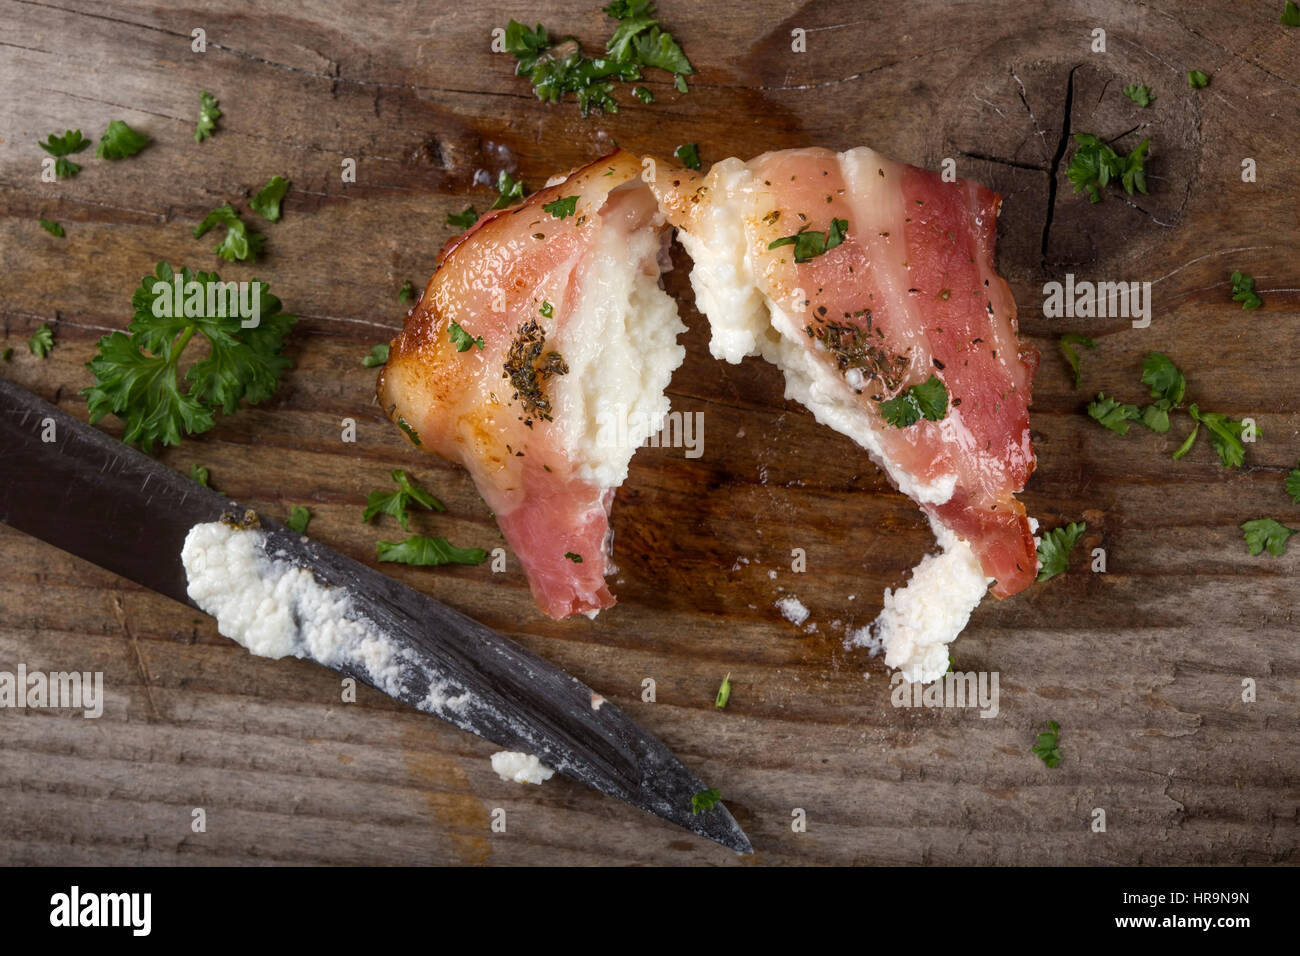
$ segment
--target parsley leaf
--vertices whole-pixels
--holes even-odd
[[[549,203],[543,204],[542,209],[557,219],[562,219],[575,214],[577,201],[580,198],[576,195],[559,198]]]
[[[1059,344],[1062,353],[1071,369],[1074,379],[1074,388],[1079,389],[1081,382],[1081,377],[1079,359],[1079,355],[1072,346],[1079,345],[1092,349],[1096,347],[1096,342],[1091,338],[1075,333],[1066,333],[1061,336]]]
[[[413,535],[400,542],[378,541],[377,546],[378,561],[384,562],[402,563],[415,566],[439,566],[449,564],[476,565],[486,560],[487,552],[479,548],[462,549],[451,545],[445,538],[419,535]]]
[[[148,137],[133,130],[123,121],[115,120],[110,122],[100,140],[96,153],[97,157],[113,160],[131,157],[141,151],[150,142]]]
[[[728,673],[721,683],[715,698],[715,706],[719,708],[725,708],[730,698],[731,690],[730,673]]]
[[[28,340],[28,347],[30,352],[38,357],[43,359],[47,357],[52,349],[54,343],[52,330],[48,323],[43,323]]]
[[[1188,71],[1188,78],[1189,86],[1193,89],[1205,88],[1209,84],[1210,78],[1207,74],[1201,71],[1193,69]]]
[[[1144,358],[1141,382],[1151,387],[1151,398],[1169,403],[1166,407],[1180,406],[1185,394],[1186,386],[1186,378],[1165,353],[1151,352]]]
[[[694,143],[688,143],[678,146],[674,151],[674,156],[682,162],[684,166],[693,170],[697,170],[701,168],[701,164],[698,152],[698,145]]]
[[[63,136],[49,135],[46,142],[38,141],[38,145],[48,153],[56,158],[55,170],[57,178],[71,178],[80,171],[81,166],[64,157],[81,152],[89,146],[91,141],[83,137],[82,132],[78,130],[66,130]]]
[[[476,223],[479,217],[474,207],[470,205],[463,212],[456,214],[448,214],[446,217],[446,224],[463,230],[468,229]]]
[[[544,317],[549,318],[553,317],[554,311],[553,305],[548,301],[544,300],[539,310],[540,314]]]
[[[1283,11],[1280,17],[1280,22],[1284,25],[1295,27],[1300,26],[1300,7],[1292,0],[1286,0]]]
[[[11,347],[6,347],[0,354],[0,361],[9,362],[12,357],[14,349]]]
[[[883,416],[889,424],[899,428],[909,427],[922,418],[932,421],[938,421],[946,417],[949,396],[945,384],[932,374],[926,382],[911,386],[898,396],[880,403],[880,409]]]
[[[290,185],[289,181],[278,175],[273,175],[266,185],[249,201],[249,206],[264,218],[271,222],[277,222],[282,218],[281,203]]]
[[[574,563],[583,563],[582,555],[571,552],[566,552],[564,557]]]
[[[481,337],[475,338],[463,329],[457,322],[453,321],[449,326],[449,336],[451,341],[455,346],[458,352],[465,352],[477,345],[481,352],[485,347],[485,340]]]
[[[1059,747],[1059,724],[1054,721],[1048,721],[1048,730],[1037,735],[1031,752],[1042,760],[1047,767],[1054,768],[1058,766],[1062,758]]]
[[[1281,556],[1286,553],[1288,538],[1298,531],[1283,525],[1271,518],[1248,520],[1240,526],[1251,555],[1258,555],[1266,548],[1273,556]]]
[[[390,351],[390,344],[384,343],[373,346],[370,353],[362,359],[361,364],[365,367],[374,367],[386,364],[388,360]]]
[[[240,217],[230,204],[226,203],[221,207],[213,210],[193,229],[193,237],[200,238],[216,225],[223,225],[227,228],[224,238],[213,248],[217,255],[228,261],[255,259],[263,250],[265,243],[265,236],[254,231],[250,231]]]
[[[398,296],[400,302],[405,304],[413,299],[415,295],[413,285],[409,280],[405,280],[399,291]]]
[[[38,217],[38,221],[42,228],[53,236],[58,237],[65,237],[65,230],[60,224],[43,218]]]
[[[505,208],[524,197],[524,187],[522,181],[515,180],[507,171],[503,170],[498,175],[497,189],[499,194],[497,199],[489,209],[493,210]],[[472,212],[472,206],[468,211]]]
[[[806,227],[793,235],[780,238],[769,243],[767,248],[770,250],[787,245],[794,245],[794,260],[796,264],[802,264],[842,244],[849,225],[847,220],[832,218],[829,229],[825,232],[811,231]]]
[[[189,476],[192,480],[206,488],[211,488],[209,481],[210,473],[208,468],[197,464],[191,465]]]
[[[1122,403],[1099,392],[1096,399],[1087,406],[1088,415],[1105,427],[1121,435],[1127,435],[1129,422],[1141,419],[1141,413],[1136,405]]]
[[[1233,293],[1233,301],[1241,302],[1243,310],[1250,310],[1258,308],[1263,304],[1261,298],[1255,291],[1255,281],[1253,277],[1238,270],[1233,272],[1231,276],[1231,285]]]
[[[1300,467],[1289,472],[1285,480],[1285,487],[1287,492],[1292,496],[1293,502],[1300,504]]]
[[[87,365],[94,374],[94,384],[85,390],[92,424],[110,412],[126,422],[123,442],[139,444],[146,452],[159,440],[165,445],[179,444],[183,433],[197,434],[212,428],[217,408],[231,415],[245,402],[253,405],[273,395],[289,360],[282,355],[284,340],[297,318],[281,311],[281,302],[267,291],[267,285],[255,279],[260,320],[256,328],[243,328],[239,315],[208,314],[206,307],[199,316],[171,316],[174,272],[166,262],[159,262],[154,274],[144,276],[132,297],[134,315],[125,332],[117,331],[99,340],[97,356]],[[196,282],[204,291],[201,301],[222,301],[217,311],[224,312],[219,274],[184,269],[179,274],[183,283]],[[207,339],[207,356],[193,364],[184,375],[189,390],[181,390],[180,366],[187,347],[196,334]]]
[[[222,114],[218,107],[219,101],[206,91],[202,91],[200,95],[200,112],[194,136],[195,142],[201,142],[212,135],[216,127],[216,122]]]
[[[1074,187],[1074,193],[1086,191],[1092,203],[1101,202],[1101,191],[1115,178],[1130,196],[1136,191],[1147,194],[1144,163],[1149,147],[1149,139],[1142,140],[1130,155],[1124,156],[1092,134],[1081,133],[1072,135],[1078,144],[1067,170],[1067,177]]]
[[[428,510],[443,512],[447,509],[439,500],[409,479],[403,470],[395,470],[390,473],[393,480],[398,486],[398,490],[391,492],[375,490],[368,495],[367,506],[363,513],[362,521],[368,523],[381,514],[385,514],[396,517],[404,531],[409,531],[409,521],[408,508],[412,502]]]
[[[1132,84],[1123,90],[1124,95],[1143,108],[1149,107],[1151,103],[1155,101],[1156,97],[1148,86],[1140,84]]]
[[[693,815],[713,809],[717,803],[721,800],[720,792],[715,788],[709,788],[693,795],[691,809]]]
[[[1189,413],[1197,423],[1206,427],[1213,447],[1225,467],[1240,467],[1244,462],[1244,447],[1241,438],[1244,428],[1243,422],[1229,419],[1221,413],[1201,413],[1195,403],[1188,406]]]
[[[1086,529],[1086,523],[1072,523],[1063,528],[1058,528],[1045,532],[1041,537],[1037,550],[1038,561],[1042,564],[1035,579],[1039,582],[1043,582],[1067,571],[1070,552],[1077,543]]]
[[[655,98],[653,92],[647,88],[640,85],[633,87],[632,94],[643,103],[649,104],[654,102]]]
[[[295,532],[301,534],[305,533],[312,516],[310,510],[303,506],[292,506],[290,515],[285,522],[286,527]]]

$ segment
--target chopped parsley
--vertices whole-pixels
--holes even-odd
[[[48,323],[43,323],[28,340],[28,346],[30,353],[42,359],[48,356],[53,347],[54,341],[53,332]]]
[[[717,803],[721,800],[720,792],[715,788],[709,788],[692,795],[691,811],[693,815],[713,809]]]
[[[731,690],[730,673],[728,673],[721,683],[717,692],[715,699],[715,706],[719,708],[725,708],[730,698]]]
[[[481,337],[475,338],[463,329],[457,322],[453,321],[449,326],[449,337],[458,352],[466,352],[476,345],[482,351],[485,347],[485,340]]]
[[[391,472],[392,479],[398,486],[396,491],[388,492],[380,490],[373,491],[369,494],[366,507],[361,520],[367,524],[380,515],[388,515],[396,518],[404,531],[409,531],[409,519],[408,508],[413,503],[429,510],[443,512],[447,509],[438,499],[411,481],[403,470],[398,469]]]
[[[1037,551],[1038,560],[1041,565],[1036,578],[1037,582],[1044,582],[1068,570],[1070,552],[1077,543],[1086,529],[1086,523],[1072,523],[1063,528],[1057,528],[1046,532],[1041,536]]]
[[[12,358],[14,349],[11,347],[6,347],[0,354],[0,361],[9,362]]]
[[[539,309],[540,314],[544,317],[550,318],[553,317],[554,309],[553,305],[545,299]]]
[[[1048,731],[1038,734],[1031,750],[1034,755],[1040,758],[1048,768],[1054,768],[1058,766],[1062,758],[1059,746],[1059,724],[1055,721],[1048,721]]]
[[[466,230],[475,224],[479,218],[475,208],[471,205],[460,213],[454,214],[449,213],[446,217],[446,224],[458,228],[462,230]]]
[[[947,415],[949,397],[946,387],[933,373],[926,382],[908,387],[900,396],[879,403],[882,416],[891,425],[899,428],[910,427],[922,418],[931,421],[939,421]]]
[[[1156,99],[1155,95],[1148,86],[1141,84],[1132,84],[1123,90],[1124,95],[1143,108],[1149,107]]]
[[[192,464],[190,470],[190,478],[199,484],[206,488],[212,488],[209,482],[210,476],[209,468],[197,464]]]
[[[505,208],[524,198],[524,187],[522,181],[515,180],[507,171],[503,170],[499,172],[497,184],[498,197],[489,209],[494,210]],[[473,212],[472,205],[466,212]]]
[[[65,230],[61,225],[53,221],[38,217],[38,221],[42,228],[53,236],[58,237],[65,237]]]
[[[97,157],[113,160],[135,156],[150,142],[148,137],[135,131],[124,122],[118,119],[110,122],[101,138],[96,151]]]
[[[1122,403],[1099,392],[1097,398],[1087,406],[1088,415],[1108,429],[1121,435],[1126,435],[1129,429],[1129,423],[1141,419],[1141,410],[1135,405]]]
[[[216,121],[221,117],[222,113],[218,107],[218,100],[205,90],[200,93],[200,112],[194,135],[195,142],[201,142],[212,135],[216,128]]]
[[[1294,503],[1300,504],[1300,465],[1297,468],[1290,471],[1285,480],[1285,488],[1288,494],[1290,494]]]
[[[228,261],[243,261],[249,259],[255,260],[263,251],[266,237],[259,233],[249,230],[238,214],[228,202],[221,207],[213,210],[193,229],[193,237],[200,238],[215,226],[222,225],[226,227],[225,237],[213,248],[217,255]]]
[[[832,218],[830,226],[826,232],[810,231],[806,226],[795,234],[777,239],[769,243],[767,248],[771,250],[787,245],[794,245],[794,261],[798,264],[804,263],[843,243],[849,224],[847,220]]]
[[[1261,298],[1255,291],[1255,279],[1250,275],[1237,270],[1232,273],[1230,282],[1233,294],[1233,301],[1242,303],[1242,310],[1250,310],[1258,308],[1263,304]]]
[[[642,79],[642,68],[661,69],[674,74],[674,84],[679,91],[686,92],[684,76],[695,72],[673,35],[662,30],[650,0],[616,0],[605,8],[606,13],[618,21],[618,25],[606,45],[604,56],[592,57],[584,55],[580,43],[571,37],[556,43],[541,23],[533,31],[512,19],[506,28],[505,50],[516,58],[516,75],[527,77],[532,83],[536,97],[545,102],[558,103],[567,93],[573,93],[584,116],[592,112],[617,113],[620,105],[613,95],[615,82],[632,82]],[[653,102],[653,94],[641,85],[631,91],[641,102]]]
[[[1283,11],[1280,17],[1280,22],[1284,25],[1292,27],[1300,26],[1300,7],[1292,0],[1286,0]]]
[[[566,552],[564,557],[574,563],[583,563],[583,559],[581,555],[573,552]]]
[[[1188,71],[1188,78],[1189,86],[1193,89],[1205,88],[1209,84],[1210,78],[1208,74],[1198,70],[1193,69]]]
[[[1061,351],[1067,362],[1072,372],[1074,380],[1074,388],[1078,389],[1081,383],[1080,358],[1073,346],[1078,345],[1091,349],[1096,347],[1096,342],[1091,338],[1075,333],[1066,333],[1061,336],[1059,344]]]
[[[282,217],[281,203],[290,185],[289,181],[278,175],[274,175],[263,188],[249,202],[250,207],[261,216],[271,222],[278,222]]]
[[[292,363],[281,354],[296,317],[281,311],[281,303],[258,279],[260,322],[256,328],[243,328],[240,316],[209,314],[205,306],[198,316],[171,316],[170,302],[155,301],[173,296],[173,268],[161,261],[153,274],[144,276],[132,297],[134,315],[125,332],[119,330],[99,340],[96,357],[87,365],[94,374],[94,384],[85,390],[92,424],[111,412],[127,424],[122,440],[149,451],[156,441],[168,446],[178,444],[183,434],[198,434],[213,427],[216,410],[232,415],[242,403],[258,404],[275,393],[282,372]],[[183,283],[196,282],[206,291],[204,302],[218,301],[221,279],[215,272],[193,272],[186,267],[178,274]],[[189,388],[181,388],[180,361],[196,335],[206,339],[206,355],[191,365],[183,377]]]
[[[296,505],[291,508],[291,512],[285,523],[286,527],[295,532],[301,534],[305,533],[312,516],[312,514],[308,508]]]
[[[1281,556],[1286,553],[1288,538],[1298,530],[1290,528],[1271,518],[1248,520],[1240,526],[1251,555],[1257,555],[1266,549],[1274,556]]]
[[[1072,135],[1078,145],[1067,169],[1067,176],[1076,193],[1086,190],[1092,203],[1101,202],[1101,191],[1115,179],[1130,196],[1136,192],[1147,193],[1144,163],[1151,140],[1144,138],[1128,156],[1121,155],[1095,135],[1081,133]]]
[[[390,344],[386,343],[382,343],[373,346],[369,354],[361,360],[361,364],[365,367],[374,367],[386,364],[388,360],[390,351]]]
[[[414,298],[414,289],[412,284],[409,279],[404,281],[402,286],[399,290],[398,297],[401,303],[406,304]]]
[[[55,171],[57,178],[70,178],[76,175],[82,167],[65,157],[85,150],[92,142],[84,137],[80,129],[65,131],[64,136],[49,135],[47,141],[38,143],[45,151],[56,158]]]
[[[580,198],[576,195],[561,198],[542,205],[543,210],[559,220],[575,214],[577,201]]]
[[[688,143],[677,146],[674,152],[674,156],[683,163],[683,165],[692,170],[697,170],[701,168],[701,164],[698,151],[698,145],[695,143]]]
[[[399,416],[397,420],[397,425],[408,437],[412,443],[417,446],[423,445],[417,431],[406,421],[404,417]]]
[[[475,565],[480,564],[486,559],[487,552],[479,548],[464,549],[453,546],[445,538],[420,535],[413,535],[400,542],[378,541],[377,553],[379,562],[401,563],[414,566],[438,566],[450,564]]]

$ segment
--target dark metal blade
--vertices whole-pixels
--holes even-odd
[[[470,694],[463,711],[436,715],[510,750],[536,754],[545,764],[588,785],[742,853],[753,852],[744,833],[725,807],[693,815],[691,797],[706,787],[670,750],[609,702],[593,709],[593,691],[575,678],[512,641],[447,606],[263,517],[268,552],[308,569],[326,586],[347,588],[357,609],[410,655],[403,665],[403,691],[392,695],[415,707],[428,698],[434,680],[441,677],[448,695]],[[243,508],[52,406],[21,387],[0,379],[0,521],[191,606],[180,552],[191,527]],[[333,669],[370,684],[366,671],[342,665]]]

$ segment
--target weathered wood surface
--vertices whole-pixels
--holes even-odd
[[[779,373],[755,360],[734,368],[711,361],[679,249],[668,286],[681,300],[689,355],[671,387],[675,409],[705,413],[705,455],[643,449],[615,506],[618,607],[591,623],[542,620],[517,569],[386,570],[521,640],[625,706],[719,788],[759,851],[746,861],[561,778],[533,789],[500,782],[487,764],[493,747],[370,691],[343,705],[335,675],[303,662],[254,660],[196,613],[0,526],[0,668],[104,670],[109,703],[98,722],[56,711],[0,711],[0,861],[8,863],[1296,863],[1300,786],[1300,645],[1292,615],[1296,558],[1248,557],[1236,525],[1263,514],[1300,524],[1280,481],[1300,453],[1295,346],[1300,310],[1296,174],[1300,171],[1300,33],[1277,23],[1281,2],[823,3],[659,3],[700,72],[684,97],[653,76],[658,103],[582,120],[574,105],[543,106],[489,47],[489,31],[512,16],[599,44],[609,28],[597,5],[385,3],[158,4],[0,0],[0,300],[8,376],[81,416],[94,339],[128,321],[130,290],[158,259],[213,268],[212,239],[192,240],[190,228],[212,206],[244,199],[276,172],[293,179],[284,217],[257,266],[219,264],[226,278],[262,277],[301,320],[289,346],[295,365],[275,399],[161,455],[174,468],[208,465],[215,486],[276,516],[307,503],[315,537],[364,561],[383,532],[358,521],[366,494],[400,466],[437,491],[451,510],[421,527],[491,548],[500,537],[464,473],[407,447],[379,413],[361,356],[400,325],[399,286],[428,279],[448,212],[491,201],[474,173],[510,167],[531,187],[611,144],[661,153],[695,140],[705,161],[794,145],[870,146],[932,168],[946,158],[1005,194],[999,261],[1021,304],[1023,334],[1044,352],[1031,420],[1040,464],[1023,498],[1046,524],[1086,519],[1085,548],[1105,547],[1109,572],[1091,575],[1078,551],[1069,575],[979,610],[954,650],[958,669],[1001,673],[1001,714],[892,708],[882,662],[841,647],[845,627],[866,624],[932,542],[922,519],[852,444],[783,399]],[[1136,402],[1141,355],[1165,349],[1185,368],[1201,406],[1256,419],[1263,434],[1240,473],[1223,470],[1204,441],[1182,463],[1168,457],[1182,436],[1111,435],[1086,420],[1084,396],[1100,389]],[[1126,148],[1151,135],[1151,196],[1089,205],[1064,179],[1067,131],[1117,136]],[[1142,331],[1123,320],[1046,321],[1041,284],[1070,270],[1082,278],[1154,282],[1155,321]],[[70,127],[95,135],[120,117],[155,140],[139,157],[110,165],[85,154],[80,177],[43,185],[36,139]],[[1073,391],[1054,341],[1065,329],[1096,335],[1082,392]],[[1267,306],[1248,314],[1229,301],[1227,275],[1237,267],[1255,274]],[[220,133],[200,146],[191,137],[201,89],[221,98]],[[1064,763],[1050,771],[1029,753],[1035,732],[1059,720]],[[810,607],[815,634],[794,629],[772,605],[791,593]],[[27,354],[25,338],[49,320],[59,343],[48,361]],[[1143,111],[1117,92],[1131,81],[1151,84],[1159,100]],[[735,688],[725,712],[711,701],[728,670]],[[340,418],[358,419],[358,443],[339,442]],[[1189,67],[1213,74],[1208,90],[1187,89]],[[489,833],[491,808],[508,809],[508,833]],[[37,215],[64,223],[65,240],[41,232]],[[1108,53],[1088,50],[1093,27],[1108,31]],[[1240,182],[1242,157],[1258,161],[1258,183]],[[342,158],[358,160],[357,183],[340,183]],[[207,809],[207,833],[190,832],[191,808]],[[807,30],[807,54],[789,52],[793,28]],[[808,573],[790,572],[794,547],[808,552]],[[791,832],[792,809],[808,811],[808,833]],[[1107,833],[1089,831],[1094,807],[1107,810]],[[208,52],[190,52],[193,28],[207,30]],[[645,676],[657,680],[657,703],[639,700]],[[1241,702],[1243,678],[1258,681],[1258,702]]]

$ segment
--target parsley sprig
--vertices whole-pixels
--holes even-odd
[[[51,133],[45,142],[37,141],[41,148],[56,158],[55,173],[58,178],[71,178],[80,171],[81,166],[65,157],[81,152],[91,145],[91,141],[83,136],[81,130],[67,130],[61,137]]]
[[[1046,532],[1041,536],[1037,551],[1038,560],[1041,565],[1036,578],[1037,582],[1043,582],[1067,571],[1070,553],[1086,529],[1086,523],[1072,523],[1062,528],[1057,528]]]
[[[409,531],[409,517],[408,508],[413,504],[432,511],[445,512],[446,508],[439,500],[410,479],[402,469],[391,471],[391,477],[398,487],[396,491],[389,492],[377,490],[370,493],[362,518],[362,522],[369,523],[380,515],[385,514],[397,519],[403,530]]]
[[[214,426],[216,411],[232,414],[244,403],[255,404],[273,395],[290,360],[281,354],[296,317],[281,311],[281,302],[267,291],[267,284],[257,281],[261,322],[254,328],[243,328],[239,315],[209,315],[205,307],[198,316],[156,314],[173,311],[157,299],[172,296],[173,268],[161,261],[153,274],[144,276],[132,296],[134,315],[125,332],[119,330],[99,340],[97,356],[87,365],[94,374],[94,384],[85,390],[92,424],[111,412],[127,424],[122,440],[150,451],[156,441],[168,446],[178,444],[184,434],[202,433]],[[196,282],[204,289],[204,304],[209,300],[209,287],[222,281],[216,272],[194,272],[184,267],[180,273],[183,283]],[[196,335],[207,340],[207,355],[190,365],[182,377],[182,361]]]
[[[416,566],[438,566],[450,564],[475,565],[480,564],[486,559],[486,551],[479,548],[459,548],[449,543],[445,538],[436,536],[413,535],[399,542],[378,541],[377,545],[378,561],[400,563]]]
[[[1086,190],[1092,203],[1101,202],[1101,191],[1113,180],[1118,182],[1128,195],[1133,195],[1135,191],[1146,195],[1145,161],[1151,140],[1144,138],[1131,153],[1125,156],[1118,153],[1109,145],[1093,134],[1079,133],[1072,135],[1078,145],[1067,169],[1067,176],[1076,193]]]

